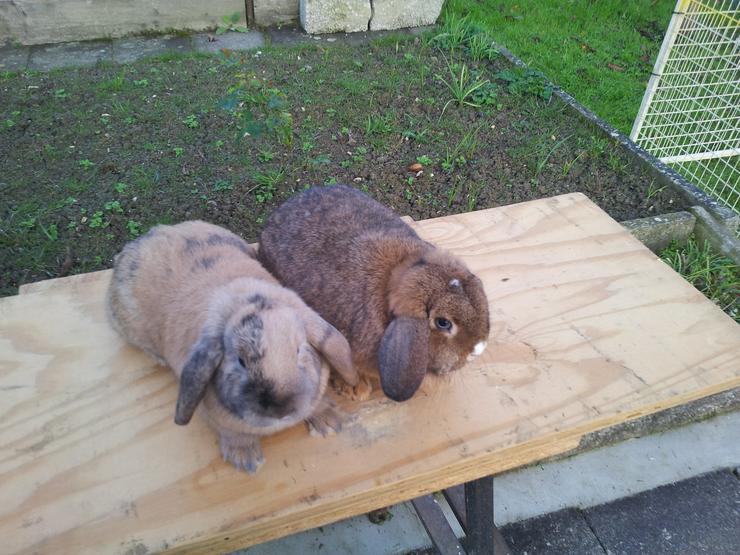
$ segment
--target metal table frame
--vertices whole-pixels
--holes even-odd
[[[494,487],[493,476],[487,476],[464,484],[443,490],[443,494],[450,506],[466,537],[459,541],[432,494],[426,495],[412,500],[412,504],[423,524],[433,544],[441,555],[511,555],[508,545],[494,523],[493,512]]]

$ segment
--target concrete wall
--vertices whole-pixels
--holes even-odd
[[[245,0],[57,0],[0,0],[0,45],[11,41],[27,45],[60,42],[138,34],[150,30],[161,31],[174,29],[201,30],[218,27],[223,16],[238,12],[242,14],[241,24],[244,24]],[[295,4],[296,20],[298,1],[290,2],[279,0],[268,4]]]
[[[299,0],[254,0],[254,12],[256,24],[262,26],[289,25],[297,24],[299,20]]]
[[[218,27],[223,16],[238,12],[242,15],[240,23],[245,25],[246,0],[0,0],[0,46],[7,42],[16,42],[27,45],[86,40],[140,34],[147,31],[201,30]],[[443,0],[374,0],[375,16],[370,24],[372,30],[431,24],[435,21]],[[254,0],[255,23],[260,26],[299,25],[301,0]],[[315,32],[341,31],[330,26]],[[320,7],[321,2],[313,2]]]

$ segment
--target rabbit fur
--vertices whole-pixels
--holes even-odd
[[[352,365],[350,349],[345,337],[313,311],[295,293],[279,285],[257,260],[255,250],[238,236],[225,229],[200,221],[192,221],[170,226],[160,225],[125,246],[116,259],[107,298],[108,313],[114,328],[132,344],[141,348],[162,364],[171,367],[180,382],[174,422],[187,425],[200,401],[207,421],[219,434],[223,457],[239,468],[255,473],[264,460],[258,438],[306,420],[322,435],[340,427],[341,417],[325,394],[329,370],[324,358],[350,383],[357,384],[358,376]]]
[[[379,372],[382,389],[388,397],[397,401],[407,400],[417,391],[427,371],[442,375],[459,368],[484,350],[490,327],[488,302],[482,283],[459,259],[423,240],[392,211],[354,188],[339,185],[309,189],[288,200],[271,214],[261,234],[258,256],[263,265],[284,285],[296,291],[304,301],[348,338],[356,367],[363,373]]]

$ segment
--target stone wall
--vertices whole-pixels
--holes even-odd
[[[205,2],[197,0],[0,0],[0,45],[10,41],[27,45],[84,40],[138,34],[148,31],[185,30],[203,30],[218,27],[223,16],[238,12],[242,14],[241,24],[245,24],[245,0],[212,0]],[[297,18],[297,0],[293,2],[267,2],[271,4],[294,4]]]

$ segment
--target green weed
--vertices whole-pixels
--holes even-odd
[[[187,116],[181,121],[189,128],[194,129],[199,127],[199,122],[196,115],[192,114],[191,114]]]
[[[472,159],[478,147],[478,134],[485,122],[472,129],[465,134],[461,140],[457,143],[453,149],[446,147],[446,153],[444,158],[440,164],[443,170],[450,173],[457,167],[461,167],[467,163],[468,159]]]
[[[120,92],[124,88],[126,80],[125,78],[126,72],[124,67],[117,75],[111,79],[102,82],[97,85],[97,89],[102,92]]]
[[[123,210],[119,201],[115,200],[113,201],[109,201],[104,204],[104,209],[109,212],[117,214],[122,214]]]
[[[390,133],[393,131],[393,125],[389,117],[377,115],[369,115],[366,121],[365,132],[367,136],[376,135],[380,135]]]
[[[454,102],[461,106],[467,105],[473,107],[480,107],[480,104],[474,101],[472,97],[475,92],[490,82],[486,79],[481,79],[475,76],[471,76],[470,72],[465,64],[459,66],[448,63],[448,68],[450,75],[449,81],[440,75],[436,75],[448,88],[452,94],[452,98],[446,103],[442,111],[442,116],[450,104]]]
[[[606,137],[596,136],[592,136],[588,148],[588,152],[592,157],[597,158],[603,156],[606,152],[609,146],[609,141]]]
[[[457,197],[459,191],[459,187],[460,183],[459,180],[455,179],[451,187],[447,191],[446,195],[447,199],[447,209],[449,210],[452,206]]]
[[[646,200],[649,201],[656,197],[658,195],[664,190],[667,189],[665,185],[661,187],[657,185],[653,178],[648,186],[646,192]]]
[[[585,153],[585,151],[581,151],[576,157],[569,161],[566,161],[563,166],[563,176],[566,177],[570,172],[575,164]]]
[[[274,159],[275,155],[276,154],[272,151],[267,149],[262,149],[258,151],[258,153],[257,157],[259,161],[265,163],[270,161]]]
[[[224,180],[219,180],[215,182],[213,189],[215,192],[228,191],[229,191],[233,189],[233,185],[228,181]]]
[[[468,188],[467,201],[467,211],[473,211],[477,207],[478,200],[480,193],[484,187],[483,183],[479,184],[470,184]]]
[[[476,62],[490,61],[499,56],[499,52],[495,47],[491,38],[486,33],[480,33],[471,37],[468,42],[468,49],[471,59]]]
[[[243,26],[238,25],[240,17],[240,12],[236,12],[230,15],[226,15],[222,17],[222,24],[218,26],[216,30],[216,34],[219,35],[223,34],[229,31],[243,33],[247,32],[247,28]]]
[[[14,118],[16,118],[21,115],[21,111],[15,110],[10,113],[11,117],[4,120],[4,126],[7,130],[15,126],[16,122]]]
[[[58,230],[57,225],[53,223],[48,226],[50,227],[46,228],[41,224],[39,223],[40,228],[49,241],[55,242],[58,238]]]
[[[731,260],[715,252],[707,242],[701,245],[692,237],[685,246],[672,245],[660,254],[661,258],[736,321],[740,323],[740,267]]]
[[[442,49],[452,51],[459,50],[467,43],[473,32],[470,20],[467,16],[463,17],[459,17],[453,13],[448,13],[444,19],[441,28],[441,32],[437,34],[431,39],[431,43]]]
[[[543,74],[535,70],[519,68],[512,68],[499,71],[495,74],[495,78],[505,81],[509,92],[516,95],[533,95],[547,101],[551,100],[553,89],[552,84],[547,80]]]
[[[79,181],[73,178],[69,178],[64,180],[63,185],[65,189],[71,193],[78,195],[83,193],[89,190],[91,186],[91,182],[85,182]]]
[[[93,229],[101,228],[105,228],[109,226],[109,222],[104,219],[104,215],[103,211],[95,211],[88,221],[88,226]]]
[[[254,191],[255,195],[255,199],[258,203],[262,204],[272,199],[277,189],[277,185],[281,182],[285,173],[284,167],[277,170],[272,170],[262,173],[256,173],[252,176],[257,184],[248,192]]]
[[[353,163],[359,163],[365,160],[365,158],[368,153],[368,148],[363,146],[358,146],[355,150],[351,155],[351,159]]]
[[[127,224],[127,228],[131,237],[134,238],[138,237],[141,233],[142,225],[141,223],[135,220],[128,220]]]
[[[467,159],[462,155],[455,156],[455,151],[447,148],[445,157],[440,165],[444,171],[450,173],[457,167],[463,166],[467,163]]]
[[[314,169],[331,164],[331,157],[327,154],[319,154],[314,158],[309,161],[309,165]]]
[[[402,132],[403,137],[408,140],[412,140],[418,143],[424,143],[428,142],[427,137],[430,129],[425,129],[420,131],[413,129],[407,129]]]
[[[536,165],[535,179],[537,179],[545,167],[547,163],[556,150],[566,143],[566,141],[572,137],[572,135],[569,135],[558,141],[544,153],[544,155],[539,156]]]
[[[349,76],[338,79],[337,85],[352,96],[357,95],[365,95],[370,89],[370,84],[367,80],[358,78],[353,76]]]
[[[237,84],[228,89],[227,96],[221,103],[221,107],[234,115],[237,121],[239,131],[238,138],[258,137],[266,133],[276,137],[284,146],[291,146],[293,138],[293,117],[289,110],[288,98],[285,93],[278,89],[270,86],[253,74],[242,74]]]
[[[629,167],[629,163],[623,159],[617,152],[613,151],[609,151],[607,159],[607,164],[610,169],[616,173],[622,173]]]
[[[494,105],[501,108],[501,104],[497,102],[498,96],[498,86],[494,83],[488,81],[478,88],[472,93],[471,98],[474,104],[480,107],[487,106],[492,106]]]

